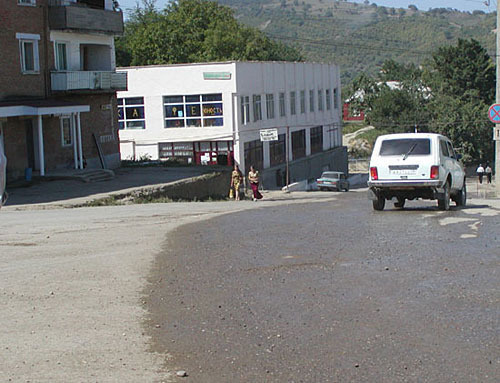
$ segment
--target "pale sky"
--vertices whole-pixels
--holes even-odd
[[[411,4],[415,5],[420,10],[427,10],[430,8],[450,8],[467,11],[481,10],[485,12],[491,12],[496,10],[497,0],[418,0],[370,0],[370,3],[375,3],[380,6],[383,6],[399,8],[406,8]],[[133,8],[139,0],[118,0],[119,3],[123,11],[127,14],[127,9]],[[159,9],[163,9],[169,0],[157,0],[157,6]],[[362,3],[364,0],[351,0],[350,2]],[[334,0],[324,0],[325,5],[326,4]]]

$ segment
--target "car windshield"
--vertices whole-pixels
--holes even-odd
[[[324,178],[338,179],[340,178],[340,174],[335,172],[324,172],[321,177]]]
[[[418,139],[396,139],[384,140],[381,145],[380,154],[382,156],[387,156],[400,155],[404,156],[417,155],[426,155],[430,154],[430,139]]]

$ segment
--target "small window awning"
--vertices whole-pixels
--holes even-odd
[[[54,114],[55,115],[59,115],[90,111],[90,106],[88,105],[77,104],[59,100],[49,99],[42,100],[37,100],[9,102],[0,102],[0,117],[36,116],[41,116]]]

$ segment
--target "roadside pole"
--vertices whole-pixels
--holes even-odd
[[[496,48],[496,103],[499,104],[500,102],[500,0],[497,0],[497,15]],[[495,173],[495,180],[497,195],[500,195],[500,141],[497,135],[499,129],[500,131],[500,124],[496,124],[495,127],[494,140],[495,138],[495,167],[494,165]]]
[[[288,186],[290,182],[289,181],[289,145],[290,137],[289,130],[289,126],[287,126],[286,137],[286,190],[288,191],[289,186]]]

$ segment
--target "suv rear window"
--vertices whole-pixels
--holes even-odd
[[[424,139],[420,138],[418,139],[398,139],[384,140],[382,143],[379,155],[383,156],[402,155],[426,155],[430,154],[430,139]]]

